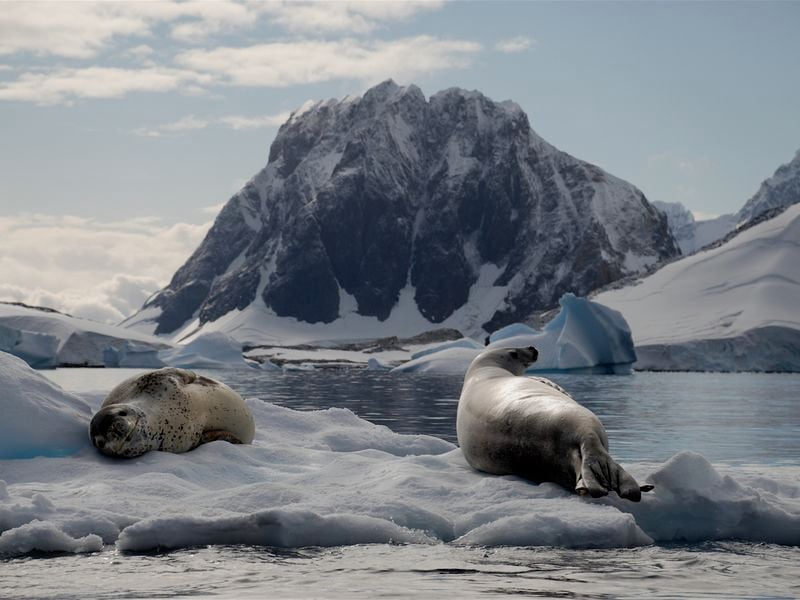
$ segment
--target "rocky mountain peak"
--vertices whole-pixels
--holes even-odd
[[[534,133],[524,112],[514,102],[496,102],[479,92],[452,88],[426,98],[420,89],[387,80],[360,96],[303,105],[282,125],[270,149],[268,164],[228,202],[200,247],[132,322],[150,321],[158,333],[170,333],[190,323],[198,327],[236,311],[260,310],[265,314],[311,323],[330,323],[350,313],[373,319],[377,330],[390,320],[453,327],[472,332],[493,329],[556,305],[563,292],[582,294],[678,252],[663,215],[652,207],[637,188],[551,146]]]

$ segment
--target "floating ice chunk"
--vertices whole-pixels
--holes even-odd
[[[245,363],[250,366],[254,368],[266,371],[282,371],[281,367],[268,360],[259,361],[245,358]]]
[[[451,341],[421,350],[411,355],[411,360],[417,359],[435,353],[454,348],[479,349],[483,350],[483,346],[470,338],[463,338]]]
[[[218,331],[200,334],[188,343],[177,347],[160,351],[158,356],[167,366],[192,369],[204,368],[208,369],[225,368],[243,368],[249,366],[242,356],[242,344],[226,334]]]
[[[103,352],[103,361],[106,367],[113,368],[146,368],[157,369],[165,366],[158,356],[158,350],[151,346],[126,340],[124,342],[115,346],[111,345],[105,348]]]
[[[791,545],[800,544],[800,499],[797,488],[790,496],[772,480],[759,478],[749,481],[721,474],[701,455],[691,452],[682,452],[673,457],[646,480],[656,485],[655,493],[644,495],[641,505],[616,503],[617,507],[632,513],[641,527],[658,541],[698,542],[708,540],[737,539],[757,542],[762,541]]]
[[[394,368],[391,372],[417,373],[432,372],[454,374],[464,374],[472,361],[481,351],[480,349],[457,347],[452,347],[441,350],[433,351],[418,358],[410,360]]]
[[[62,552],[81,553],[96,552],[103,549],[103,541],[100,536],[93,534],[78,538],[71,537],[54,524],[48,522],[34,521],[0,534],[0,556],[17,556],[35,552]]]
[[[125,529],[116,544],[119,550],[138,551],[159,548],[177,548],[213,544],[243,544],[290,548],[313,546],[332,546],[371,543],[434,543],[432,539],[421,532],[406,529],[386,520],[368,516],[347,514],[320,515],[308,510],[279,509],[259,511],[248,515],[216,518],[204,517],[181,517],[150,519],[144,520]]]
[[[64,456],[76,453],[88,445],[88,426],[91,413],[89,406],[79,398],[67,393],[31,368],[21,359],[4,352],[0,352],[0,421],[0,459],[17,458],[27,458],[37,456]]]
[[[527,372],[558,371],[629,374],[636,357],[629,327],[619,312],[582,298],[566,293],[560,300],[561,311],[539,332],[523,324],[512,324],[491,335],[489,347],[520,347],[535,346],[539,351],[539,360],[529,368]],[[435,347],[417,355],[410,361],[394,369],[399,372],[424,372],[465,373],[471,362],[484,348],[470,340],[459,347],[451,343]]]
[[[537,503],[536,510],[527,514],[502,517],[477,527],[454,541],[461,544],[492,546],[504,545],[523,546],[550,546],[572,548],[603,548],[632,547],[653,544],[653,539],[641,530],[632,516],[612,509],[605,511],[591,510],[588,514],[583,506],[572,504],[568,513],[564,509],[564,500],[542,506],[543,502]]]
[[[368,360],[367,365],[367,370],[376,371],[387,371],[392,369],[392,366],[376,358],[373,357]]]
[[[502,328],[494,332],[490,335],[490,343],[497,342],[504,339],[525,335],[535,335],[539,332],[535,329],[522,323],[513,323]]]

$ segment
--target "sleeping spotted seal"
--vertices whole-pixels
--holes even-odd
[[[528,366],[537,360],[538,352],[534,347],[489,349],[474,358],[466,374],[457,410],[457,438],[466,459],[475,469],[495,474],[515,474],[537,482],[555,482],[582,495],[603,496],[613,490],[623,497],[638,503],[642,492],[654,489],[649,485],[642,486],[610,457],[606,432],[598,418],[590,411],[576,403],[562,388],[544,378],[520,377]]]
[[[93,444],[104,454],[116,457],[135,457],[152,450],[161,450],[176,453],[186,452],[203,443],[218,440],[248,444],[252,442],[255,428],[253,418],[243,399],[235,392],[222,383],[187,370],[172,368],[165,368],[127,379],[112,390],[92,419],[90,426],[90,436]]]

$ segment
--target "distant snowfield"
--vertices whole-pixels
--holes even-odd
[[[695,254],[667,265],[653,274],[627,287],[598,294],[593,300],[621,312],[630,325],[639,358],[636,368],[671,368],[697,370],[800,370],[800,205],[794,205],[778,216],[748,229],[721,246]]]
[[[534,485],[518,478],[483,475],[469,468],[458,448],[436,437],[399,434],[361,419],[343,408],[301,413],[252,398],[247,401],[257,422],[255,443],[243,447],[215,441],[183,455],[155,452],[128,461],[103,457],[90,446],[87,431],[89,416],[102,400],[98,393],[80,399],[62,391],[18,359],[0,352],[0,385],[9,392],[0,396],[0,475],[0,557],[18,556],[36,552],[95,552],[114,546],[121,551],[140,551],[212,544],[251,544],[282,547],[329,546],[370,543],[520,545],[595,548],[641,546],[655,542],[737,539],[771,543],[800,544],[800,492],[795,471],[783,472],[780,481],[737,471],[735,478],[721,474],[699,454],[680,453],[662,465],[624,465],[638,480],[653,482],[657,488],[637,505],[612,497],[596,500],[577,497],[552,484]],[[6,434],[25,421],[38,423],[23,440]],[[24,444],[25,458],[11,459]]]

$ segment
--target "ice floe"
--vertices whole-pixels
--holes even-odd
[[[86,431],[90,412],[85,402],[50,384],[19,360],[0,354],[4,388],[0,472],[0,556],[14,556],[37,552],[93,552],[113,544],[121,551],[139,551],[211,544],[255,544],[287,547],[355,544],[376,542],[487,545],[540,545],[587,548],[635,546],[659,542],[735,539],[800,545],[800,489],[795,468],[787,479],[785,467],[772,476],[767,468],[755,476],[744,471],[724,473],[697,454],[681,453],[662,465],[625,464],[638,480],[654,482],[657,488],[637,505],[612,497],[594,500],[575,496],[553,484],[535,485],[513,476],[499,477],[478,473],[468,466],[458,448],[439,438],[423,435],[401,435],[357,417],[348,410],[296,411],[253,398],[247,400],[256,421],[256,440],[248,447],[213,441],[183,455],[153,452],[129,461],[103,457],[91,447]],[[19,454],[19,439],[7,435],[9,431],[30,431],[32,452]],[[93,393],[84,399],[96,409],[103,396]],[[32,421],[46,428],[39,434],[26,424]],[[9,413],[7,407],[18,405],[26,409]],[[10,459],[12,455],[36,457]]]

